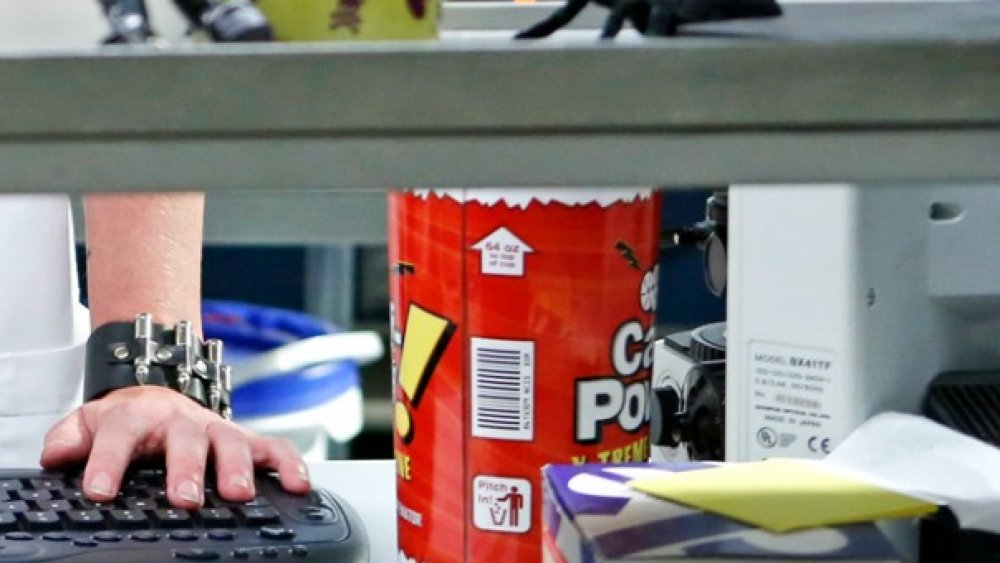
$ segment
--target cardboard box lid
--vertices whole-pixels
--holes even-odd
[[[898,556],[881,532],[872,524],[819,528],[784,534],[775,534],[719,516],[650,496],[627,487],[628,480],[664,472],[703,470],[716,464],[690,462],[669,464],[573,465],[550,465],[543,468],[546,500],[559,515],[549,515],[550,534],[557,535],[561,541],[576,539],[585,553],[596,561],[615,562],[687,559],[714,560],[733,558],[791,561],[801,560],[898,561]]]

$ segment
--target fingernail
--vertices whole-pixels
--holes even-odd
[[[113,496],[112,485],[112,481],[109,475],[105,473],[99,473],[91,479],[88,489],[92,493],[104,497]]]
[[[300,464],[298,468],[298,472],[300,477],[305,481],[309,481],[309,474],[307,466],[304,464]]]
[[[176,489],[177,496],[187,501],[200,504],[202,500],[198,485],[192,481],[184,481]]]
[[[246,490],[250,490],[251,486],[249,478],[245,475],[235,474],[230,477],[229,482],[230,486]]]

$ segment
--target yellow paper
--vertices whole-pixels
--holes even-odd
[[[679,472],[661,476],[633,480],[628,484],[633,488],[648,494],[722,515],[776,532],[783,532],[810,527],[925,515],[937,511],[937,505],[862,481],[824,471],[813,464],[791,459],[773,459],[768,461],[730,464],[709,469]]]

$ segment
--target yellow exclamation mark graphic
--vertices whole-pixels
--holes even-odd
[[[414,304],[410,304],[404,329],[399,372],[399,386],[412,407],[417,408],[430,378],[442,356],[455,329],[456,325],[447,319],[434,314]],[[401,401],[397,401],[395,408],[395,422],[397,433],[405,444],[412,440],[415,430],[409,407]]]

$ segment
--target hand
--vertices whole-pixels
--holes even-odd
[[[164,387],[142,386],[116,390],[97,400],[86,403],[57,423],[46,435],[41,460],[42,467],[53,468],[86,462],[82,485],[87,497],[95,501],[106,501],[115,498],[129,463],[138,458],[165,456],[167,495],[171,504],[179,508],[194,509],[203,504],[206,467],[210,451],[214,457],[218,491],[226,500],[245,501],[254,498],[254,466],[262,466],[277,470],[283,487],[290,492],[303,493],[310,489],[306,467],[294,447],[286,440],[261,437],[221,417],[177,392]]]

